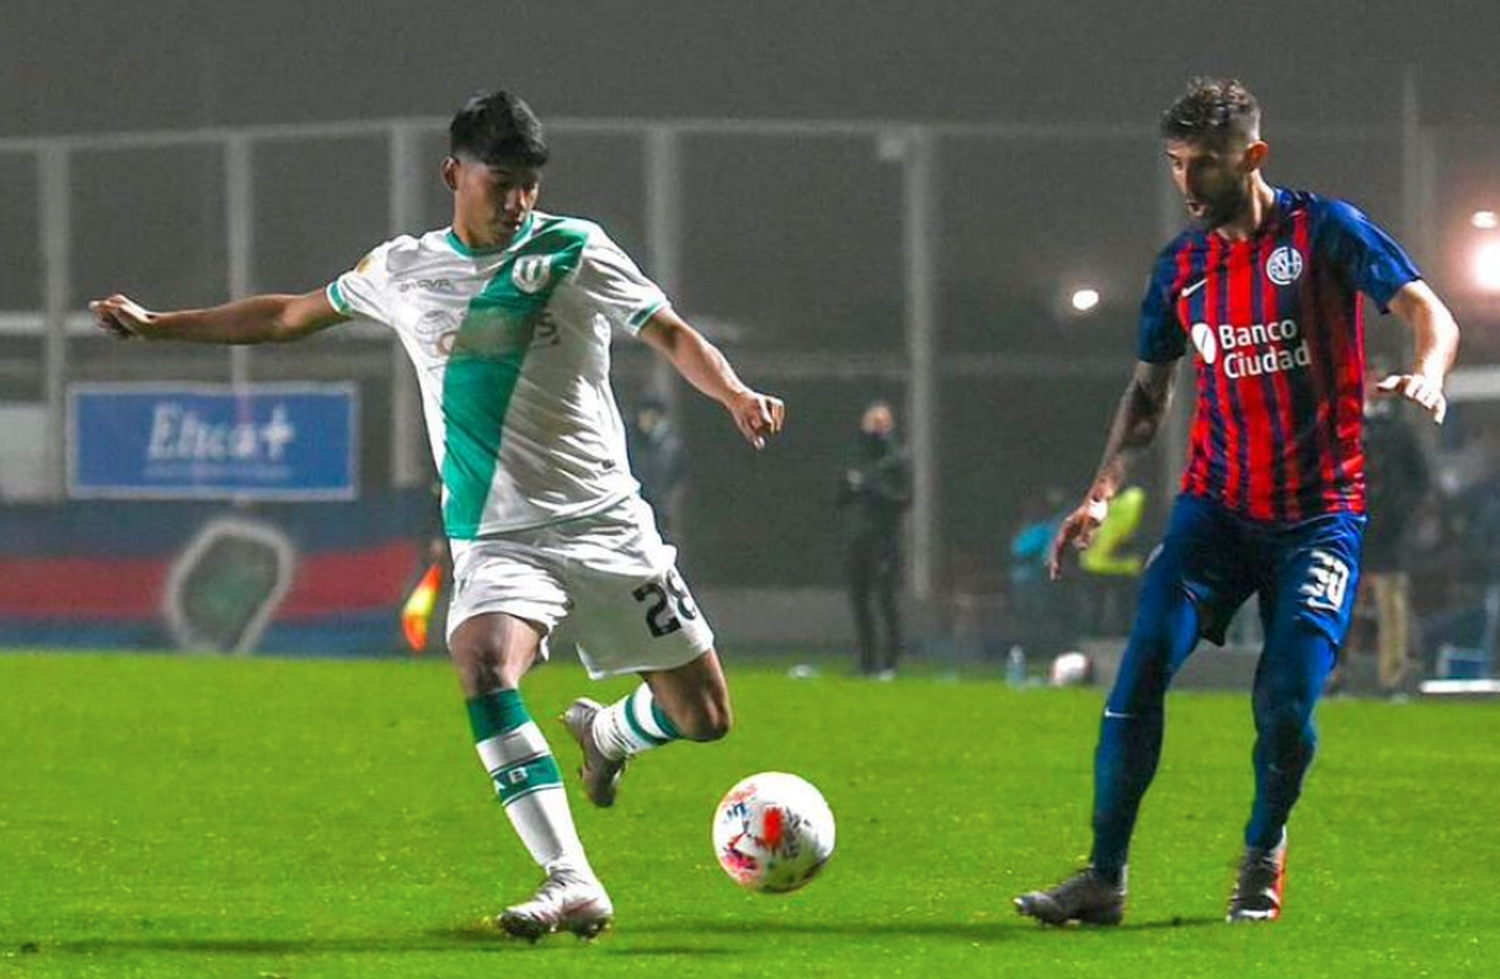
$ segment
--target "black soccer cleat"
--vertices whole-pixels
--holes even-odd
[[[1090,866],[1048,890],[1029,892],[1015,899],[1014,903],[1018,913],[1034,918],[1045,924],[1060,926],[1076,921],[1083,924],[1105,926],[1117,925],[1123,920],[1127,892],[1123,870],[1119,884],[1112,883]]]
[[[1287,841],[1284,833],[1280,844],[1273,849],[1247,848],[1241,863],[1235,888],[1231,896],[1226,916],[1228,922],[1276,921],[1282,912],[1286,875]]]

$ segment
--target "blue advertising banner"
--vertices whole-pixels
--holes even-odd
[[[70,387],[69,442],[69,494],[75,498],[296,500],[349,500],[357,497],[358,449],[358,396],[354,384],[253,384],[238,389],[219,385],[120,384],[77,384]]]

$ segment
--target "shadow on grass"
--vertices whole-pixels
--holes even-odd
[[[1128,923],[1116,928],[1069,927],[1051,928],[1016,918],[976,922],[950,921],[904,921],[898,920],[829,922],[756,919],[727,920],[687,919],[676,921],[643,923],[630,928],[630,934],[705,934],[761,936],[772,934],[817,936],[947,938],[971,942],[991,942],[1014,939],[1032,934],[1061,934],[1081,930],[1093,932],[1162,930],[1203,927],[1222,923],[1222,919],[1214,917],[1175,918]]]
[[[466,951],[478,953],[498,953],[575,947],[584,943],[570,935],[559,935],[533,943],[507,936],[483,923],[453,928],[429,930],[425,932],[371,936],[287,938],[189,938],[177,936],[137,936],[63,941],[42,946],[40,952],[84,954],[117,951],[147,951],[234,955],[289,955],[343,953],[359,954],[368,953],[397,954]]]
[[[464,951],[482,954],[573,949],[588,944],[568,935],[553,936],[534,944],[506,936],[487,926],[478,924],[402,935],[275,939],[241,938],[200,938],[136,936],[62,941],[25,949],[38,954],[90,954],[103,952],[144,951],[229,955],[382,954],[410,954]],[[988,943],[1081,930],[1076,928],[1048,928],[1013,919],[977,922],[892,920],[827,922],[746,918],[733,920],[691,919],[639,923],[626,929],[627,939],[673,936],[763,937],[776,934],[809,936],[943,938],[975,943]],[[681,944],[657,945],[619,944],[609,935],[600,940],[601,950],[613,956],[652,957],[726,955],[739,951],[730,947]],[[1087,931],[1138,931],[1201,927],[1222,924],[1218,917],[1196,917],[1127,923],[1118,929],[1081,929]]]

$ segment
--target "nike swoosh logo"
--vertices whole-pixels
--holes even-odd
[[[1206,285],[1206,277],[1200,279],[1181,290],[1180,295],[1184,299],[1189,297]]]
[[[1134,717],[1134,714],[1115,712],[1108,708],[1104,709],[1104,717],[1107,719],[1129,719]]]

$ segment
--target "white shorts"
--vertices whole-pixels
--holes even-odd
[[[661,540],[650,507],[634,495],[599,513],[535,529],[470,540],[451,540],[455,580],[447,627],[449,640],[463,621],[481,614],[504,613],[535,623],[546,631],[540,655],[546,659],[551,641],[575,645],[586,671],[595,679],[626,673],[669,669],[686,664],[714,647],[712,631],[675,567],[676,549]]]

